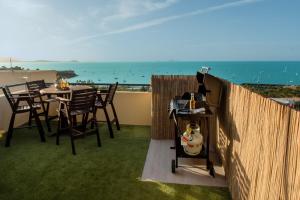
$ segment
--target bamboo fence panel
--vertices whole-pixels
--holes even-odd
[[[215,118],[210,122],[214,130],[218,130],[217,143],[218,149],[226,174],[228,184],[233,199],[261,200],[270,199],[296,200],[300,199],[300,112],[293,110],[286,106],[281,105],[269,99],[265,98],[242,87],[223,80],[223,93],[220,107],[218,113],[218,126],[215,125]],[[181,96],[185,91],[193,92],[197,91],[198,84],[195,77],[191,76],[152,76],[152,124],[151,137],[154,139],[171,139],[174,135],[174,128],[169,119],[168,112],[169,101],[176,96]]]
[[[286,178],[285,182],[284,193],[283,193],[286,198],[285,199],[299,200],[300,198],[300,112],[298,112],[294,110],[291,111],[291,112],[288,142],[287,154],[286,167]]]
[[[285,160],[287,156],[287,141],[289,130],[290,108],[279,104],[252,92],[242,87],[224,81],[225,92],[221,107],[219,114],[219,122],[220,120],[218,146],[226,173],[228,183],[233,199],[288,199],[283,191],[285,184]],[[299,132],[299,125],[293,129]],[[291,182],[296,182],[291,178]]]
[[[246,168],[252,169],[248,175],[252,177],[251,182],[252,183],[250,199],[282,199],[280,191],[283,186],[284,168],[284,162],[280,162],[286,158],[287,136],[288,132],[290,108],[277,103],[254,93],[252,93],[250,108],[255,107],[260,110],[260,114],[255,117],[261,120],[254,120],[255,114],[251,110],[252,120],[249,115],[250,124],[248,128],[250,129],[254,126],[256,126],[257,135],[255,138],[249,134],[253,131],[248,131],[248,138],[244,139],[248,141],[253,140],[252,145],[257,145],[257,148],[252,151],[245,148],[243,155],[241,152],[240,157],[245,157],[247,160],[247,154],[251,153],[254,156],[253,159],[256,157],[258,161],[256,166],[252,164],[253,162],[252,158],[250,158],[248,163],[245,163]],[[256,144],[255,140],[258,141]]]
[[[225,172],[229,172],[230,162],[230,154],[232,146],[231,144],[230,146],[231,137],[232,139],[231,133],[229,130],[229,119],[226,117],[229,116],[229,98],[231,93],[230,90],[230,83],[225,81],[223,83],[224,87],[223,88],[223,92],[222,96],[221,103],[218,114],[218,128],[219,126],[217,141],[217,147],[219,151],[219,155],[222,161]],[[228,173],[226,176],[228,177]]]
[[[169,119],[169,115],[168,111],[170,100],[176,96],[182,96],[184,92],[197,92],[198,88],[198,83],[195,76],[171,75],[170,76],[164,75],[153,75],[151,80],[152,92],[152,115],[151,138],[154,139],[172,139],[174,136],[174,127]]]

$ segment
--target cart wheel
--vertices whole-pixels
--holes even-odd
[[[175,173],[176,167],[176,165],[175,160],[172,160],[172,173]]]
[[[210,171],[209,169],[209,173],[214,179],[215,177],[215,171],[213,167],[211,165]]]

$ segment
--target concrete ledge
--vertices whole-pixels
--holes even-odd
[[[151,125],[151,92],[117,92],[115,96],[114,103],[119,120],[120,124],[141,125]],[[7,130],[8,128],[11,115],[11,109],[9,104],[7,100],[4,95],[0,95],[0,130]],[[16,118],[15,127],[24,124],[28,121],[28,114],[19,114]],[[98,110],[97,115],[97,119],[102,121],[106,121],[103,110]],[[55,104],[51,104],[50,109],[50,115],[55,115],[57,107]],[[110,106],[108,106],[108,111],[111,119],[113,119],[112,111]]]
[[[116,94],[114,98],[114,103],[119,120],[121,124],[140,125],[151,125],[151,101],[152,93],[150,92],[131,92],[119,91],[121,92],[116,92]],[[97,117],[101,120],[105,119],[103,112],[103,111],[98,113]],[[113,116],[112,113],[110,106],[109,105],[108,113],[109,111],[111,117]]]

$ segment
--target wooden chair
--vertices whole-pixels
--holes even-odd
[[[14,126],[15,118],[17,114],[26,113],[30,113],[30,121],[31,123],[31,118],[35,118],[35,121],[37,125],[40,136],[42,142],[45,142],[45,136],[43,128],[37,112],[37,110],[41,108],[41,104],[33,102],[35,97],[34,94],[27,92],[29,93],[12,94],[8,86],[5,86],[2,90],[9,103],[12,110],[12,114],[11,117],[8,131],[6,137],[5,147],[9,147],[13,132]],[[30,122],[29,127],[32,127]],[[22,105],[19,104],[22,103]]]
[[[27,88],[29,92],[34,93],[38,96],[39,101],[41,104],[42,110],[43,111],[38,114],[45,117],[45,121],[49,132],[51,132],[50,120],[52,120],[56,118],[56,116],[49,117],[50,103],[56,101],[56,99],[51,97],[50,95],[47,95],[46,99],[44,96],[46,95],[41,95],[40,90],[45,88],[47,87],[45,81],[43,80],[38,80],[36,81],[26,82]],[[31,122],[31,117],[29,117],[29,125]]]
[[[105,91],[101,91],[98,93],[97,94],[97,99],[95,104],[96,108],[95,111],[95,116],[98,109],[103,109],[106,119],[106,120],[110,135],[111,138],[114,138],[114,136],[112,128],[112,123],[116,123],[117,130],[120,130],[120,127],[118,119],[115,108],[113,102],[114,97],[118,86],[118,82],[114,83],[116,84],[111,84],[109,87],[109,89]],[[113,120],[110,120],[107,110],[107,106],[110,104],[113,112],[114,118]]]
[[[97,143],[100,148],[101,144],[98,126],[96,122],[95,109],[95,102],[97,90],[93,89],[85,89],[83,90],[79,90],[71,92],[71,98],[67,99],[59,97],[56,98],[59,102],[59,115],[58,130],[56,136],[56,144],[59,145],[59,138],[60,134],[63,130],[67,130],[70,132],[70,136],[73,155],[76,155],[74,140],[80,137],[86,136],[88,133],[95,132],[97,137]],[[96,128],[91,130],[87,130],[87,126],[88,122],[94,123]],[[77,121],[75,117],[80,116],[82,117],[82,121],[80,125],[77,125]],[[62,125],[65,118],[66,122],[67,120],[66,127],[62,128]],[[90,112],[92,116],[90,120],[88,120]]]

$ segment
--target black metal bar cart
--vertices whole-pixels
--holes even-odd
[[[213,116],[213,114],[206,103],[207,102],[201,101],[196,101],[196,109],[190,109],[188,104],[189,100],[183,100],[179,98],[171,99],[169,113],[169,117],[174,123],[175,131],[174,144],[175,146],[170,148],[175,150],[175,159],[172,159],[171,165],[172,167],[172,173],[175,173],[177,168],[179,167],[178,162],[178,158],[191,158],[206,159],[206,165],[208,171],[209,169],[209,174],[213,177],[215,177],[215,172],[213,164],[210,159],[209,151],[210,137],[211,132],[210,131],[209,122],[209,118]],[[181,140],[182,132],[179,125],[179,120],[193,122],[200,122],[202,118],[206,124],[207,130],[207,136],[205,140],[205,146],[203,143],[201,152],[199,154],[192,156],[185,153],[182,145],[181,144]]]

